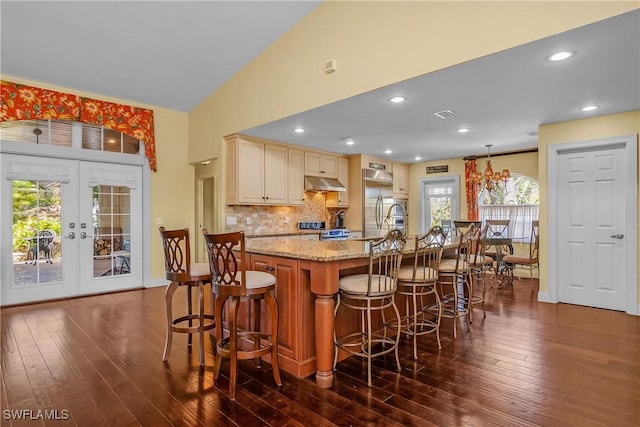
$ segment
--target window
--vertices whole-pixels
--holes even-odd
[[[432,227],[437,225],[441,226],[443,220],[452,220],[458,217],[458,205],[459,179],[456,175],[455,177],[449,177],[429,179],[422,180],[421,193],[421,228],[420,233],[424,233]]]
[[[514,240],[528,241],[530,237],[532,221],[538,219],[539,207],[539,186],[537,181],[527,176],[514,173],[505,188],[497,188],[490,192],[485,189],[480,192],[478,207],[480,220],[484,222],[488,219],[510,219],[509,234]]]
[[[0,123],[0,139],[12,141],[72,147],[72,134],[74,127],[80,127],[82,131],[82,148],[87,149],[130,154],[140,154],[140,141],[125,134],[99,126],[84,124],[77,122],[54,120],[26,120],[22,121],[8,121]]]

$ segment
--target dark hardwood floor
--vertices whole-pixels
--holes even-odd
[[[1,368],[0,387],[1,425],[156,426],[172,425],[307,426],[313,425],[484,426],[640,426],[640,318],[618,312],[561,304],[535,303],[528,281],[515,282],[515,289],[489,289],[486,319],[476,307],[472,327],[460,324],[458,340],[452,340],[451,320],[442,320],[442,351],[438,351],[434,336],[421,337],[420,359],[413,362],[410,342],[402,343],[402,371],[398,374],[392,357],[374,361],[374,388],[366,386],[366,364],[354,357],[339,363],[333,388],[319,389],[312,378],[297,379],[283,372],[283,387],[275,387],[268,363],[258,370],[252,362],[241,362],[236,403],[228,400],[227,364],[222,370],[224,376],[215,386],[212,381],[213,363],[212,340],[207,340],[207,368],[199,369],[197,351],[187,352],[186,336],[176,333],[169,363],[160,361],[164,342],[164,287],[1,309]],[[40,419],[18,421],[17,416]],[[68,419],[46,421],[47,416]]]

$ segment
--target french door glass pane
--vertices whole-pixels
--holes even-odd
[[[93,188],[93,212],[94,242],[93,248],[94,270],[94,277],[109,276],[120,274],[131,274],[130,258],[131,224],[131,192],[129,188],[121,186],[98,185]]]
[[[62,280],[62,248],[60,239],[62,204],[62,186],[59,182],[13,180],[12,184],[13,222],[13,285],[18,286],[57,282]]]

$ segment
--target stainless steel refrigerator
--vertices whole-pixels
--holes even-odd
[[[363,238],[383,237],[391,228],[397,227],[404,231],[406,228],[406,201],[393,199],[393,175],[389,172],[378,170],[364,169],[363,172]]]

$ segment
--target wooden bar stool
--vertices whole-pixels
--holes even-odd
[[[274,380],[278,387],[282,385],[278,362],[278,310],[276,298],[272,294],[276,286],[276,277],[266,272],[247,270],[244,232],[238,232],[219,234],[209,234],[207,230],[203,230],[204,237],[209,257],[209,264],[217,296],[215,314],[218,319],[216,330],[217,341],[214,376],[214,380],[218,379],[223,357],[230,360],[230,375],[229,396],[231,400],[235,400],[235,391],[237,380],[237,370],[238,360],[258,359],[270,353]],[[240,328],[238,316],[242,299],[253,302],[254,320],[248,319],[246,331]],[[262,299],[270,313],[271,333],[260,331],[260,307]],[[222,312],[227,301],[228,305],[227,322],[228,336],[223,338]]]
[[[165,266],[166,279],[171,281],[166,290],[165,297],[167,328],[166,340],[162,360],[167,362],[171,349],[173,332],[188,334],[188,347],[192,346],[192,334],[197,333],[199,345],[199,360],[200,366],[204,366],[204,332],[213,329],[215,325],[215,318],[213,314],[214,296],[212,292],[209,313],[205,313],[204,307],[205,299],[204,293],[206,285],[211,285],[211,274],[207,263],[191,263],[190,252],[189,229],[168,230],[160,226],[159,230],[162,238]],[[180,287],[187,287],[187,314],[174,319],[172,312],[172,301],[174,293]],[[198,296],[198,312],[193,314],[192,300],[192,288],[197,288]]]

